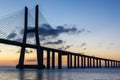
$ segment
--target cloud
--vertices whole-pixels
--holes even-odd
[[[12,39],[16,37],[18,35],[14,32],[10,33],[6,38],[8,39]]]
[[[56,28],[53,28],[51,25],[47,24],[42,24],[39,28],[39,32],[40,40],[44,41],[45,39],[46,41],[46,37],[50,37],[54,38],[59,37],[59,35],[63,33],[72,34],[79,34],[80,33],[87,32],[89,31],[83,28],[79,30],[75,27],[77,26],[72,25],[74,26],[68,28],[64,28],[67,27],[65,25],[61,26],[56,26]],[[21,36],[23,36],[24,30],[25,29],[21,29],[19,33],[17,33],[13,32],[6,36],[8,37],[5,38],[10,39],[15,39],[13,40],[21,42],[22,40],[22,38],[21,38],[16,38],[16,35],[18,37],[18,35]],[[35,36],[35,34],[31,33],[30,33],[26,36],[29,38],[34,38]],[[33,27],[28,27],[28,29],[33,29]]]
[[[56,28],[52,28],[52,26],[48,24],[43,24],[43,26],[42,24],[40,28],[39,26],[40,35],[44,37],[50,36],[53,37],[57,37],[62,33],[73,33],[77,32],[77,28],[74,27],[70,28],[64,28],[64,26],[57,26]]]
[[[66,50],[72,47],[74,45],[66,45],[68,46],[64,46],[57,48],[60,50]]]
[[[40,37],[41,42],[42,41],[46,40],[46,38],[44,37]]]
[[[38,60],[34,59],[30,59],[25,61],[29,62],[36,62]],[[47,60],[47,58],[42,58],[45,60]]]
[[[61,40],[52,42],[52,41],[49,40],[54,40],[52,39],[57,38],[61,35],[60,34],[66,33],[67,34],[72,34],[70,35],[74,34],[78,34],[83,33],[89,31],[83,28],[81,29],[77,29],[75,25],[71,26],[66,28],[66,25],[60,26],[56,26],[56,28],[53,28],[51,25],[47,24],[41,24],[43,25],[39,26],[39,33],[40,41],[49,41],[43,44],[45,45],[54,44],[61,44],[64,42]],[[13,39],[13,40],[18,42],[22,42],[23,38],[20,37],[23,36],[24,30],[25,29],[21,29],[20,31],[16,33],[17,32],[13,32],[9,34],[6,38],[9,39]],[[34,43],[33,39],[35,38],[35,34],[33,33],[29,33],[28,35],[27,33],[27,38],[33,38],[28,40],[31,40],[30,43],[33,41]],[[28,27],[28,29],[33,29],[33,27]],[[83,46],[84,46],[84,44],[80,45]]]
[[[29,50],[25,50],[25,53],[30,53]]]
[[[25,61],[29,62],[36,62],[36,60],[34,59],[30,59]]]
[[[113,44],[115,43],[110,43],[111,46],[115,45]]]
[[[27,50],[26,48],[25,53],[31,54],[29,53],[33,53],[33,51],[31,50]],[[16,53],[20,53],[20,50],[16,52]]]
[[[58,40],[53,42],[50,41],[43,44],[44,45],[55,44],[61,44],[65,42],[62,40]]]
[[[79,46],[82,47],[83,47],[88,44],[85,43],[83,43]]]
[[[65,47],[65,50],[69,49],[72,45],[69,45]]]
[[[57,26],[56,28],[52,28],[52,26],[48,24],[42,24],[39,28],[39,35],[43,37],[50,37],[48,36],[53,37],[58,37],[60,34],[65,33],[71,34],[80,33],[85,31],[85,29],[78,30],[77,28],[73,26],[74,27],[68,28],[64,28],[64,26]],[[34,36],[34,34],[32,33],[30,33],[28,34],[29,38],[35,37]],[[20,32],[20,34],[23,34],[24,30],[22,29]],[[34,27],[29,27],[29,29],[32,29]]]
[[[83,50],[86,50],[88,48],[83,48]]]
[[[25,52],[29,54],[29,53],[33,53],[33,51],[31,50],[27,50],[26,48]]]
[[[19,39],[15,39],[15,41],[20,42],[22,42],[22,38],[17,38]]]

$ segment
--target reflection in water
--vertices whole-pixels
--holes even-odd
[[[50,69],[52,70],[18,70],[19,74],[18,76],[20,77],[17,79],[22,80],[97,80],[95,79],[100,80],[112,80],[110,79],[115,80],[120,80],[120,75],[119,77],[120,73],[120,70],[116,69],[64,69],[60,70],[58,69],[54,70]]]
[[[88,69],[87,68],[83,69],[80,68],[80,69],[55,69],[45,70],[47,69],[42,70],[30,69],[21,70],[13,68],[7,68],[9,67],[3,68],[3,67],[1,68],[0,66],[0,80],[120,80],[120,68],[96,68],[98,69],[94,68]]]
[[[62,71],[61,73],[61,70],[58,74],[58,70],[26,70],[22,69],[24,70],[18,70],[19,75],[18,73],[18,79],[21,80],[61,80]]]

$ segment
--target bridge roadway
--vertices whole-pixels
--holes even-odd
[[[99,68],[104,67],[106,68],[113,67],[111,68],[120,67],[120,61],[116,60],[109,59],[92,56],[86,55],[83,54],[70,52],[56,49],[44,47],[40,46],[40,47],[42,51],[42,55],[44,52],[44,50],[47,51],[47,63],[46,68],[48,69],[52,68],[53,70],[55,67],[55,56],[56,58],[55,54],[58,53],[58,69],[61,69],[62,67],[62,56],[67,56],[67,68]],[[37,46],[36,45],[28,44],[24,44],[20,42],[13,41],[4,39],[0,39],[0,43],[7,44],[9,45],[20,46],[20,47],[25,46],[29,48],[35,48],[35,50]],[[50,55],[52,52],[52,64],[50,64]],[[74,56],[74,61],[73,59]],[[53,67],[50,67],[51,66]]]

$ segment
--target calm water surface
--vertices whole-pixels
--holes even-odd
[[[120,68],[113,68],[105,69],[107,68],[89,69],[79,69],[81,68],[77,69],[62,69],[60,70],[56,69],[52,70],[54,69],[46,70],[39,70],[31,69],[33,70],[29,69],[21,70],[15,69],[15,67],[0,67],[0,80],[120,80]]]

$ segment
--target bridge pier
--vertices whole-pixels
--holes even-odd
[[[47,69],[50,69],[50,52],[51,51],[47,50]]]
[[[118,67],[120,67],[120,62],[118,60]]]
[[[78,69],[80,67],[79,62],[79,54],[77,57]]]
[[[23,44],[21,46],[21,51],[20,53],[19,64],[15,67],[20,69],[27,68],[31,68],[44,69],[45,67],[43,64],[43,54],[40,46],[39,37],[38,29],[39,23],[38,25],[39,18],[39,13],[38,15],[39,11],[38,7],[39,9],[38,4],[35,9],[35,28],[34,29],[30,29],[26,28],[28,27],[28,9],[29,8],[25,7],[25,11],[24,16],[25,16],[24,21],[24,31],[23,40]],[[26,44],[27,36],[28,33],[30,33],[33,32],[35,33],[36,45],[35,46],[37,47],[35,47],[37,54],[37,65],[24,65],[24,62],[25,50],[27,46]]]
[[[119,61],[117,61],[118,63],[118,68],[119,66]]]
[[[99,68],[101,68],[101,59],[99,59]]]
[[[120,68],[120,60],[118,63],[118,64]]]
[[[95,68],[95,59],[93,57],[93,68]]]
[[[25,15],[24,22],[25,20],[24,25],[24,31],[23,40],[23,44],[27,43],[26,42],[27,34],[26,29],[27,31],[28,21],[28,9],[29,8],[25,7],[25,10],[24,17]],[[24,64],[25,51],[25,46],[22,46],[20,54],[19,63],[19,64],[15,67],[21,69],[25,67],[23,66]]]
[[[117,67],[119,67],[119,62],[117,60]]]
[[[81,68],[83,68],[83,56],[81,56]]]
[[[74,68],[76,68],[76,55],[74,55]]]
[[[70,68],[72,68],[72,54],[70,54]]]
[[[115,62],[116,61],[112,61],[114,62],[114,67],[116,67]]]
[[[92,60],[90,56],[90,69],[92,66]]]
[[[84,68],[86,68],[86,57],[84,55],[83,59],[84,57]]]
[[[109,62],[111,62],[111,66],[110,66],[112,69],[113,65],[112,61]]]
[[[117,63],[117,68],[119,65],[118,64],[118,60]]]
[[[115,61],[113,61],[114,66],[115,68]]]
[[[56,68],[55,67],[55,53],[56,52],[52,51],[52,69]]]
[[[96,59],[96,67],[97,69],[99,65],[98,64],[98,59]]]
[[[87,57],[87,66],[89,69],[89,65],[90,61],[89,63],[89,57]]]
[[[113,67],[115,67],[115,61],[111,61],[113,62]]]
[[[67,67],[70,68],[70,55],[68,53],[67,58]]]
[[[117,66],[117,60],[116,62],[116,68]]]
[[[110,66],[109,60],[108,59],[108,69]]]
[[[116,62],[115,60],[115,67],[117,67]]]
[[[58,69],[62,69],[62,53],[58,52]]]
[[[105,59],[105,69],[107,66],[107,61]]]
[[[115,67],[115,61],[113,61],[113,67]]]

